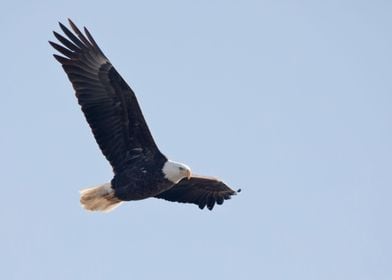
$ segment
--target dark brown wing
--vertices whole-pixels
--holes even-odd
[[[236,195],[241,190],[235,191],[233,190],[224,183],[214,178],[204,177],[192,177],[188,180],[187,178],[183,179],[172,188],[166,191],[161,193],[155,197],[175,202],[189,203],[193,203],[198,205],[201,210],[206,206],[211,211],[216,203],[220,205],[226,200],[230,199],[232,195]]]
[[[100,148],[105,156],[111,164],[115,172],[121,171],[127,163],[142,155],[152,157],[157,156],[164,157],[159,151],[145,121],[135,95],[131,88],[126,83],[100,49],[88,30],[84,28],[85,35],[79,30],[73,22],[69,20],[73,33],[63,25],[59,23],[66,37],[54,32],[55,36],[62,45],[52,42],[48,42],[64,56],[53,55],[60,62],[75,90],[78,101]]]

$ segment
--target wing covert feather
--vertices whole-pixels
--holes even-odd
[[[240,190],[236,192],[229,187],[223,182],[211,177],[194,176],[189,179],[185,178],[183,179],[172,188],[168,190],[157,195],[156,198],[159,198],[174,202],[188,203],[192,203],[198,205],[200,209],[203,209],[206,205],[209,210],[213,209],[215,204],[221,205],[226,200],[230,199],[232,195],[236,195]]]
[[[54,56],[61,64],[75,90],[78,101],[97,142],[101,150],[112,166],[115,172],[121,170],[125,164],[135,158],[135,152],[151,157],[162,156],[152,137],[134,93],[100,49],[88,30],[84,27],[85,35],[79,30],[73,22],[68,20],[73,32],[59,22],[60,26],[66,37],[54,31],[55,36],[60,43],[49,42],[62,56],[55,54]]]

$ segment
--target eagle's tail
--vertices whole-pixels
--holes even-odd
[[[97,211],[108,212],[114,209],[121,204],[122,201],[116,197],[114,191],[111,187],[111,183],[107,183],[100,186],[84,189],[80,191],[80,201],[84,209],[91,211]]]

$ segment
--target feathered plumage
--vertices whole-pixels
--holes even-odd
[[[191,172],[188,166],[168,160],[160,151],[154,141],[133,91],[119,74],[101,50],[87,29],[82,33],[73,22],[68,20],[73,32],[59,22],[60,27],[66,36],[53,32],[59,43],[49,42],[61,55],[54,54],[55,58],[62,66],[72,84],[82,110],[97,142],[102,152],[113,168],[114,176],[111,182],[98,187],[88,189],[81,191],[81,203],[87,210],[98,211],[108,211],[119,205],[121,201],[137,200],[153,197],[161,198],[171,201],[197,204],[202,210],[206,205],[211,211],[215,204],[219,204],[237,193],[220,181],[212,178],[191,176]]]

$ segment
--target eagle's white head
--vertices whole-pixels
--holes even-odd
[[[163,167],[162,171],[165,176],[165,178],[169,180],[174,183],[178,183],[181,179],[186,178],[190,179],[191,175],[191,170],[187,165],[169,160],[167,161],[166,161]]]

